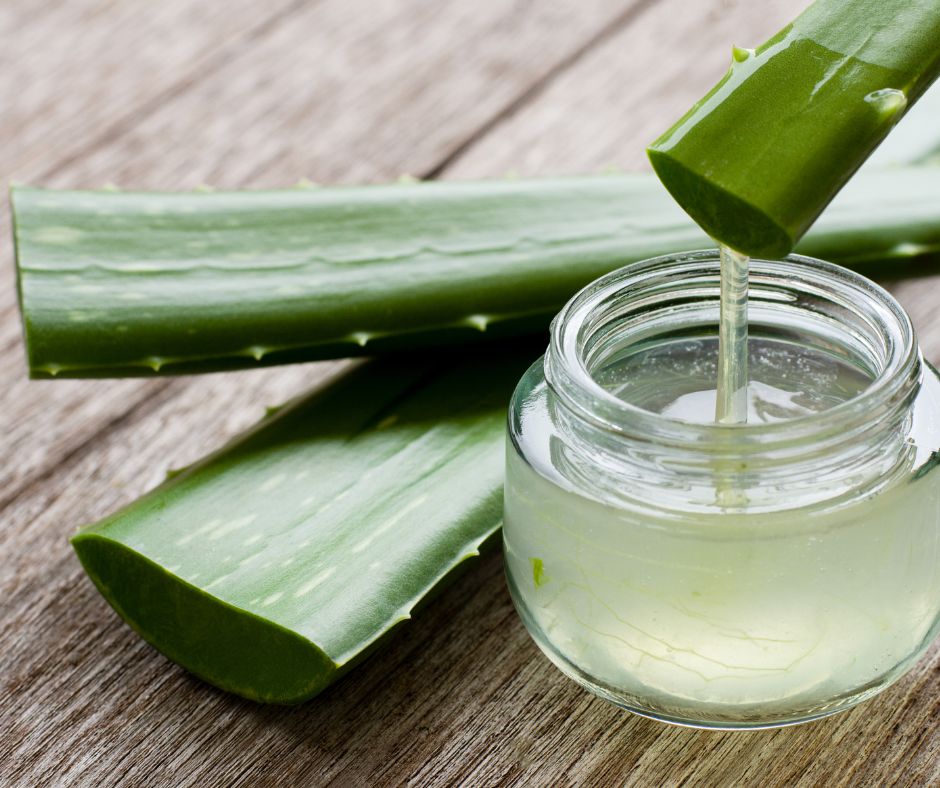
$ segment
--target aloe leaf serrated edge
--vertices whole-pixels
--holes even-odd
[[[14,186],[12,193],[20,300],[30,374],[34,377],[95,377],[193,373],[465,343],[540,330],[574,292],[598,276],[631,261],[711,244],[650,175],[609,176],[544,180],[400,184],[258,192],[147,193],[54,191]],[[913,257],[940,250],[940,186],[931,167],[898,167],[862,174],[841,194],[801,245],[799,251],[851,265]]]

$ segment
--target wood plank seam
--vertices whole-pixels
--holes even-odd
[[[620,33],[647,10],[657,0],[640,0],[626,8],[605,27],[564,58],[483,124],[465,140],[459,144],[437,164],[418,176],[426,180],[434,180],[446,173],[450,166],[495,129],[508,117],[519,111],[536,99],[557,79],[574,66],[586,55],[594,49]]]
[[[102,132],[77,150],[71,152],[65,158],[55,161],[34,179],[33,183],[39,183],[63,169],[67,168],[118,138],[169,102],[184,94],[205,80],[210,78],[228,65],[246,56],[250,51],[248,44],[264,36],[300,9],[321,0],[296,0],[289,5],[248,30],[234,42],[222,47],[210,61],[202,66],[197,74],[190,73],[173,84],[130,113],[114,121]]]
[[[61,471],[65,471],[87,454],[104,433],[122,426],[138,418],[143,418],[172,397],[178,387],[175,380],[155,381],[156,385],[147,388],[140,397],[131,401],[129,405],[119,412],[80,442],[71,448],[46,467],[27,477],[19,484],[0,498],[0,514],[28,493],[36,486],[47,481],[55,476]]]

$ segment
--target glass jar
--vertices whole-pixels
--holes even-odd
[[[555,665],[585,688],[635,713],[675,723],[718,728],[767,727],[801,722],[842,710],[881,691],[910,668],[936,635],[940,621],[940,472],[940,378],[920,354],[908,316],[887,292],[852,271],[796,255],[779,262],[752,260],[749,306],[750,405],[757,422],[729,426],[687,416],[715,396],[701,382],[714,380],[720,278],[716,250],[646,260],[609,274],[579,292],[554,319],[548,353],[522,377],[511,403],[507,460],[504,539],[508,581],[514,602],[530,634]]]

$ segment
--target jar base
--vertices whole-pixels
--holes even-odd
[[[585,672],[557,650],[543,634],[540,627],[530,614],[522,601],[511,575],[507,571],[506,581],[514,606],[530,636],[547,658],[565,675],[591,693],[633,714],[666,724],[695,729],[725,731],[762,730],[786,727],[812,722],[850,709],[882,692],[907,670],[908,664],[900,665],[869,683],[837,698],[831,698],[822,706],[792,709],[786,713],[771,714],[766,716],[726,708],[725,714],[717,712],[712,716],[683,710],[679,705],[669,708],[648,703],[632,694],[608,685]]]

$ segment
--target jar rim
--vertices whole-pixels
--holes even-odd
[[[920,364],[914,329],[906,312],[886,290],[858,273],[832,263],[795,254],[778,261],[751,259],[751,273],[775,278],[792,285],[854,305],[869,318],[882,345],[883,359],[871,383],[860,393],[828,409],[782,421],[756,424],[694,423],[645,409],[621,399],[602,386],[592,375],[583,352],[584,331],[610,298],[640,293],[653,282],[686,273],[693,275],[720,266],[717,248],[663,255],[630,264],[597,279],[573,296],[552,321],[550,345],[544,361],[546,380],[558,398],[581,418],[609,432],[676,446],[701,449],[710,444],[726,445],[732,433],[737,451],[751,444],[754,450],[840,433],[849,435],[869,424],[873,416],[910,391],[919,378]]]

